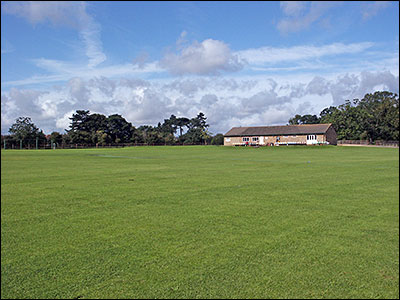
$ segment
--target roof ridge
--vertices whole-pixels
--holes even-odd
[[[234,127],[225,134],[226,135],[240,136],[241,135],[266,135],[270,134],[275,135],[286,134],[314,134],[325,133],[329,129],[332,124],[330,123],[322,123],[318,124],[308,124],[286,125],[281,125],[259,126],[254,126]]]
[[[264,127],[278,127],[295,126],[308,126],[313,125],[311,126],[326,125],[332,125],[332,123],[319,123],[315,124],[296,124],[278,125],[268,125],[250,126],[241,126],[231,127],[234,128],[247,128]]]

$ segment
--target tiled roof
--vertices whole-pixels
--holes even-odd
[[[303,125],[296,125],[274,126],[247,127],[234,127],[225,134],[225,136],[259,136],[282,135],[291,135],[314,134],[324,134],[332,124],[305,124]]]

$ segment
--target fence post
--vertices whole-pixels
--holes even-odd
[[[4,139],[4,151],[6,148],[6,139]]]
[[[36,137],[36,150],[38,150],[38,137]]]
[[[20,140],[20,151],[22,148],[22,140]]]

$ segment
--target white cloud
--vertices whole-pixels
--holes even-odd
[[[306,88],[306,93],[309,94],[316,94],[321,96],[327,94],[329,91],[328,81],[324,78],[320,76],[316,76],[309,82]]]
[[[89,96],[89,92],[83,79],[79,77],[75,77],[73,78],[72,78],[67,82],[66,89],[68,89],[69,94],[71,95],[72,101],[85,101],[86,98],[87,100]]]
[[[333,104],[334,106],[342,104],[347,100],[360,99],[366,94],[378,90],[387,90],[395,93],[399,93],[399,77],[394,75],[388,71],[380,71],[376,72],[362,71],[359,75],[355,74],[346,74],[337,76],[334,80],[328,80],[322,77],[317,76],[309,82],[305,90],[306,94],[323,96],[328,94],[332,96]]]
[[[331,19],[335,16],[330,12],[333,8],[341,6],[343,4],[352,5],[343,1],[281,1],[280,7],[284,16],[282,19],[277,22],[277,28],[281,34],[287,35],[288,34],[302,31],[319,25],[324,26],[331,23]],[[359,3],[360,10],[363,20],[367,20],[375,16],[391,5],[391,1],[364,1]],[[331,27],[335,27],[332,23]]]
[[[342,104],[346,100],[351,100],[356,98],[360,99],[367,93],[371,93],[384,85],[385,89],[398,94],[399,92],[399,77],[392,74],[388,71],[376,72],[363,71],[357,76],[353,74],[346,74],[343,76],[339,76],[336,81],[330,83],[330,93],[332,94],[333,100],[334,105],[338,105]]]
[[[241,100],[242,108],[242,112],[249,114],[258,114],[268,109],[272,106],[279,106],[288,102],[290,102],[290,98],[286,96],[279,96],[273,88],[268,90],[264,90],[257,93],[249,97],[243,98]]]
[[[72,27],[76,27],[82,21],[80,20],[85,13],[86,4],[83,2],[57,1],[6,1],[2,3],[2,9],[6,13],[18,16],[27,19],[31,24],[36,25],[36,24],[48,21],[54,25],[64,25]]]
[[[187,96],[191,96],[193,95],[200,90],[201,90],[207,87],[210,83],[210,81],[204,78],[195,78],[191,79],[183,79],[175,80],[170,83],[166,84],[163,89],[171,90],[175,90],[179,92],[179,93]]]
[[[78,77],[83,79],[87,79],[104,76],[105,77],[112,78],[126,76],[136,76],[146,74],[162,73],[164,70],[158,67],[158,64],[154,62],[148,63],[141,67],[130,63],[100,67],[90,69],[80,65],[72,64],[61,61],[45,59],[34,59],[33,61],[37,66],[55,74],[48,75],[34,76],[25,79],[2,82],[2,87],[32,85],[45,85],[49,83],[61,82],[71,80],[69,79]]]
[[[298,32],[309,28],[314,23],[318,21],[322,20],[326,13],[332,8],[336,6],[341,5],[341,2],[335,1],[310,1],[312,2],[296,3],[298,2],[291,3],[285,2],[281,3],[281,8],[286,17],[279,21],[277,25],[278,30],[283,34]]]
[[[102,44],[100,38],[101,27],[86,11],[87,2],[79,1],[10,1],[2,3],[2,8],[6,13],[18,16],[28,20],[31,24],[35,25],[39,23],[49,22],[57,26],[66,26],[74,28],[79,31],[79,35],[84,45],[86,54],[88,58],[88,67],[92,68],[100,64],[106,60],[106,56],[102,50]]]
[[[335,43],[327,45],[317,46],[310,45],[289,47],[290,48],[285,48],[263,47],[235,52],[241,59],[245,60],[250,64],[275,64],[283,62],[301,61],[308,60],[315,60],[322,57],[327,56],[358,53],[374,46],[373,42],[363,42],[361,43],[344,44],[342,43]]]
[[[93,68],[100,64],[106,60],[106,55],[102,51],[102,43],[100,39],[100,25],[96,23],[90,18],[89,21],[85,24],[80,32],[81,37],[84,42],[86,50],[86,54],[89,59],[88,67]]]
[[[227,44],[221,41],[211,39],[207,39],[200,43],[196,41],[184,48],[178,53],[167,53],[161,61],[159,65],[165,68],[171,73],[179,75],[186,74],[211,75],[219,74],[222,71],[234,72],[243,68],[243,62],[240,61],[236,55],[232,54]]]
[[[17,106],[15,102],[10,99],[9,95],[3,94],[2,92],[1,97],[1,128],[2,134],[8,132],[8,130],[11,126],[17,117],[14,116],[21,116],[17,114],[16,115]]]
[[[135,124],[156,124],[164,119],[169,117],[172,112],[170,108],[171,103],[171,99],[160,93],[156,90],[151,89],[147,89],[143,91],[143,96],[136,96],[136,103],[128,106],[127,117],[135,121]]]
[[[142,52],[132,61],[134,66],[135,65],[137,65],[141,70],[145,65],[146,62],[149,58],[149,54],[145,52]]]
[[[218,102],[218,97],[214,94],[207,94],[203,96],[202,97],[200,101],[201,105],[205,107],[209,107]]]
[[[399,94],[399,77],[392,74],[391,72],[387,71],[375,72],[363,71],[360,75],[361,79],[360,80],[359,94],[364,94],[368,92],[372,89],[384,88],[386,90],[393,91]]]
[[[14,89],[2,94],[1,106],[2,110],[1,119],[2,132],[7,132],[12,123],[20,116],[29,116],[39,128],[43,129],[46,134],[56,130],[68,129],[71,113],[79,109],[83,109],[107,115],[119,113],[135,126],[145,125],[155,125],[171,115],[193,117],[200,111],[204,112],[210,125],[210,131],[215,133],[228,131],[232,126],[284,124],[297,113],[304,114],[308,113],[317,114],[323,109],[331,105],[338,105],[349,99],[361,98],[366,94],[383,88],[395,93],[399,93],[399,78],[388,71],[375,72],[365,71],[358,73],[347,73],[328,76],[280,77],[260,76],[251,80],[247,78],[225,78],[203,77],[190,79],[160,80],[124,79],[117,80],[104,77],[98,77],[87,80],[77,77],[73,78],[65,84],[45,92]]]
[[[380,11],[386,8],[390,5],[390,1],[373,1],[375,2],[369,1],[371,2],[365,3],[363,4],[362,11],[361,11],[363,19],[366,20],[371,18],[378,14]]]
[[[75,112],[73,110],[66,113],[61,117],[57,119],[56,120],[56,125],[57,129],[61,130],[62,131],[65,129],[69,129],[69,125],[71,124],[71,120],[70,119]]]
[[[306,8],[307,4],[306,1],[281,1],[280,4],[281,9],[282,9],[285,15],[290,16],[298,16],[302,14]]]

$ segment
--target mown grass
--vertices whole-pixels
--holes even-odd
[[[237,148],[206,146],[142,147],[117,149],[67,150],[1,150],[1,298],[399,298],[399,149],[324,146],[316,147]]]

